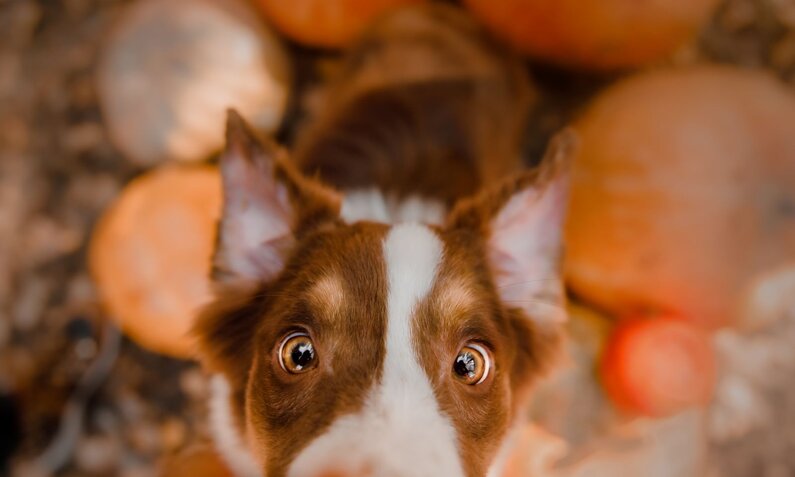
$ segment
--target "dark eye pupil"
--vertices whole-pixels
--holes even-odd
[[[454,365],[454,370],[459,376],[464,377],[471,377],[475,375],[476,369],[477,364],[475,359],[470,352],[466,352],[459,355],[456,359]]]
[[[307,341],[297,344],[292,350],[290,356],[297,369],[301,369],[311,364],[315,356],[314,349],[312,343]]]

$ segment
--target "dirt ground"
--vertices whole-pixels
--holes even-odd
[[[0,0],[0,394],[13,394],[14,399],[0,398],[0,476],[4,456],[14,448],[15,457],[24,463],[38,457],[64,463],[56,476],[153,476],[158,458],[205,440],[204,402],[208,382],[195,364],[158,357],[117,336],[98,310],[96,292],[85,268],[85,253],[93,223],[125,183],[143,170],[124,159],[109,142],[97,102],[94,70],[99,49],[111,23],[128,1],[118,0]],[[795,87],[795,0],[726,0],[698,41],[669,60],[675,63],[717,62],[767,68]],[[756,434],[713,448],[723,476],[795,476],[795,405],[792,392],[774,395],[781,433]],[[539,157],[549,135],[567,121],[594,93],[617,77],[598,77],[529,65],[542,93],[527,139],[527,163]],[[333,55],[291,47],[299,65],[298,97],[317,80],[320,63],[333,62]],[[74,451],[63,436],[65,448],[49,447],[65,413],[79,417],[83,408],[85,427],[78,431]],[[299,100],[279,137],[288,144],[304,110]],[[110,372],[91,364],[97,357],[110,365]]]

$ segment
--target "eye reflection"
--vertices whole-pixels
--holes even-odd
[[[301,374],[315,367],[317,360],[316,352],[312,341],[308,334],[301,332],[296,332],[288,335],[283,340],[279,350],[279,359],[281,367],[286,371],[292,374]]]
[[[454,361],[453,366],[453,375],[456,379],[465,384],[472,385],[480,384],[487,379],[491,368],[491,359],[488,353],[482,345],[471,343],[461,349]]]

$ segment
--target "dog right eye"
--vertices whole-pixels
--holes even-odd
[[[453,374],[456,379],[465,384],[470,385],[477,385],[482,383],[488,378],[492,366],[490,354],[481,344],[471,343],[461,349],[455,360],[453,366]]]
[[[294,332],[286,336],[282,341],[279,350],[279,361],[282,368],[287,372],[293,374],[300,374],[308,371],[312,369],[316,366],[317,360],[316,352],[312,341],[308,334],[304,332]]]

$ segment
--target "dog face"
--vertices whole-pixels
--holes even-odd
[[[349,222],[340,212],[344,198],[336,192],[299,174],[275,149],[259,142],[233,114],[228,125],[228,146],[221,163],[226,198],[213,271],[219,286],[219,300],[205,311],[197,326],[203,356],[208,365],[224,377],[225,401],[216,407],[231,414],[217,421],[232,428],[218,445],[231,461],[243,447],[252,457],[249,464],[229,463],[242,474],[300,477],[494,476],[510,427],[520,416],[531,381],[543,370],[556,344],[557,329],[564,317],[559,271],[563,182],[556,179],[560,161],[556,156],[545,171],[523,174],[453,208],[443,225],[408,223],[392,225],[365,221]]]

